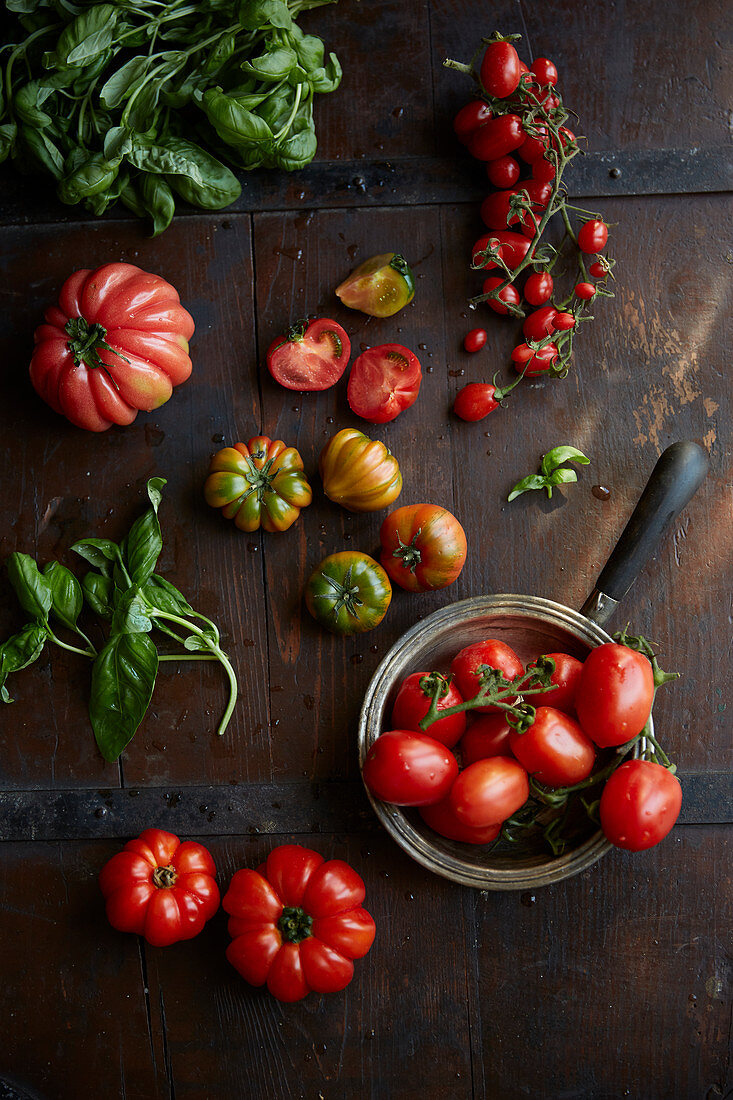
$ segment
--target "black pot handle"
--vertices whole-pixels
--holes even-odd
[[[622,534],[597,580],[595,589],[580,612],[600,624],[604,623],[614,611],[617,603],[624,597],[672,522],[691,499],[704,479],[709,465],[708,453],[699,445],[688,440],[670,445],[659,458],[644,490]]]

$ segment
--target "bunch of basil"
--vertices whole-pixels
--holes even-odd
[[[146,485],[151,507],[135,521],[120,545],[108,539],[87,538],[78,542],[71,548],[92,566],[80,583],[71,571],[57,561],[48,562],[42,573],[31,556],[15,551],[7,560],[9,578],[23,609],[31,618],[24,628],[0,645],[0,697],[5,703],[13,702],[5,683],[9,675],[31,665],[41,654],[47,641],[93,660],[89,712],[96,740],[105,759],[114,762],[130,741],[148,709],[160,661],[219,660],[227,673],[231,695],[217,733],[223,734],[237,699],[237,680],[231,664],[221,648],[219,632],[212,620],[194,610],[179,590],[154,571],[163,544],[158,515],[164,478],[151,478]],[[78,622],[84,603],[110,626],[104,643],[98,651]],[[149,634],[155,629],[176,640],[184,652],[161,654]],[[76,636],[72,645],[57,634],[59,625]]]
[[[242,187],[230,167],[298,169],[312,161],[317,145],[313,115],[313,96],[335,90],[342,79],[339,62],[332,52],[326,61],[322,40],[303,33],[294,20],[301,11],[336,0],[214,0],[205,4],[181,0],[118,0],[114,4],[64,0],[5,0],[5,8],[16,14],[23,39],[0,46],[0,162],[11,157],[22,171],[31,166],[55,177],[59,198],[66,204],[83,203],[93,214],[101,214],[118,199],[139,216],[152,218],[154,236],[164,231],[173,217],[176,196],[204,209],[221,209],[237,199]]]

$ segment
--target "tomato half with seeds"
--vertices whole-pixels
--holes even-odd
[[[388,576],[380,564],[368,555],[357,551],[344,551],[327,556],[313,572],[306,585],[305,600],[308,610],[320,625],[339,635],[350,635],[371,630],[383,620],[391,602],[392,591]]]
[[[375,317],[386,318],[394,315],[414,298],[415,284],[413,274],[404,256],[398,253],[386,253],[372,257],[360,265],[337,287],[335,292],[345,306]]]
[[[403,806],[421,806],[440,802],[446,797],[458,773],[458,763],[451,751],[440,742],[426,734],[403,730],[392,730],[381,734],[367,752],[362,769],[363,780],[369,791],[380,800]]]
[[[524,668],[517,654],[504,642],[494,639],[488,639],[465,647],[453,659],[450,668],[459,691],[465,700],[472,699],[478,694],[481,686],[481,678],[486,670],[495,669],[509,682],[524,673]],[[498,708],[491,705],[474,708],[480,712],[495,712]],[[515,697],[509,697],[503,701],[510,703]]]
[[[592,649],[584,663],[577,687],[575,702],[577,716],[585,733],[600,747],[610,747],[624,744],[639,734],[650,716],[654,693],[654,678],[651,664],[645,656],[626,646],[615,643],[606,643]]]
[[[416,504],[398,508],[386,517],[380,529],[381,563],[392,580],[408,591],[425,592],[447,587],[457,579],[465,563],[467,551],[465,531],[457,519],[447,509],[431,504]]]
[[[570,786],[587,778],[592,772],[596,757],[595,747],[576,721],[569,715],[551,706],[537,706],[533,723],[524,733],[513,732],[510,738],[510,746],[514,755],[532,776],[540,782],[551,787]]]
[[[615,846],[632,851],[645,850],[657,844],[670,832],[680,813],[682,798],[681,784],[674,774],[662,765],[646,760],[632,760],[624,763],[613,772],[603,788],[599,810],[602,829],[607,839]]]
[[[439,688],[441,692],[436,704],[438,712],[462,703],[463,698],[450,680],[439,673],[417,672],[407,677],[402,683],[398,691],[392,711],[392,728],[425,732],[451,749],[460,739],[466,729],[466,713],[462,712],[437,719],[424,731],[420,728],[420,722],[427,714],[436,689]]]
[[[494,842],[501,830],[501,823],[493,824],[483,828],[472,828],[458,819],[448,797],[441,802],[430,806],[420,807],[418,812],[427,825],[437,833],[445,838],[465,843],[477,845],[484,845]]]
[[[384,344],[368,348],[358,356],[352,367],[347,388],[347,400],[354,413],[372,423],[385,423],[393,420],[416,401],[422,380],[421,366],[417,356],[407,348],[398,344]]]
[[[290,329],[287,335],[278,336],[270,345],[266,359],[268,370],[277,383],[288,389],[307,392],[324,390],[334,385],[342,377],[350,356],[351,348],[349,337],[343,328],[333,320],[322,318],[311,321],[305,320],[299,322]]]

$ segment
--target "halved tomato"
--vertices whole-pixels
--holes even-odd
[[[416,401],[420,387],[422,374],[419,361],[413,352],[400,344],[384,344],[369,348],[359,355],[352,366],[347,389],[347,400],[353,412],[372,423],[383,423],[391,421]]]
[[[267,367],[273,378],[285,388],[300,391],[321,391],[333,386],[342,376],[349,360],[351,348],[349,337],[343,328],[335,321],[325,318],[310,321],[306,319],[297,322],[286,335],[278,336],[271,344],[267,353]]]
[[[375,256],[361,264],[336,289],[335,293],[347,307],[381,318],[393,316],[413,299],[415,291],[414,279],[410,268],[404,257],[398,253],[387,253]]]

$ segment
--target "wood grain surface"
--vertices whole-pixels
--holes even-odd
[[[184,209],[157,241],[123,211],[96,220],[59,205],[48,186],[0,167],[0,558],[17,549],[75,567],[71,543],[86,535],[120,537],[144,505],[146,478],[164,476],[162,573],[219,625],[239,678],[241,698],[224,738],[214,733],[227,696],[220,667],[162,668],[149,713],[118,765],[102,761],[86,718],[89,667],[58,650],[15,678],[15,701],[0,718],[0,838],[0,961],[4,982],[0,1100],[63,1100],[80,1097],[407,1100],[429,1097],[576,1100],[711,1100],[732,1095],[730,806],[711,806],[730,789],[731,757],[730,231],[731,201],[710,189],[724,178],[729,78],[722,61],[726,10],[721,0],[597,4],[459,0],[342,0],[302,18],[343,61],[344,84],[317,104],[318,162],[286,178],[253,172],[233,210],[209,215]],[[655,728],[689,782],[695,812],[660,847],[637,856],[616,851],[577,877],[533,893],[479,893],[444,882],[409,859],[378,826],[361,789],[355,739],[361,700],[376,666],[405,629],[453,599],[518,591],[581,607],[663,448],[677,439],[695,439],[710,452],[711,473],[638,578],[615,619],[656,641],[662,665],[682,673],[655,704]],[[450,121],[471,87],[441,65],[446,55],[466,60],[494,27],[524,34],[533,52],[559,64],[565,101],[578,111],[595,161],[573,195],[603,195],[608,163],[623,166],[611,198],[586,200],[610,222],[616,298],[598,303],[564,382],[526,382],[504,408],[477,425],[458,421],[449,410],[465,382],[512,377],[509,359],[519,324],[466,306],[482,280],[467,264],[472,242],[483,232],[475,199],[484,187],[482,171],[457,148]],[[226,920],[221,911],[194,941],[159,950],[109,928],[96,880],[101,867],[152,811],[157,825],[207,837],[224,890],[236,868],[258,865],[275,844],[293,840],[352,863],[364,878],[378,939],[346,991],[285,1006],[243,982],[225,960]],[[71,270],[122,259],[169,278],[196,321],[193,376],[161,409],[99,436],[80,432],[44,406],[26,374],[34,328]],[[383,513],[352,515],[325,499],[317,472],[320,448],[346,425],[365,429],[397,455],[405,480],[399,504],[431,501],[448,507],[467,529],[467,566],[451,589],[419,596],[397,591],[384,623],[371,634],[340,639],[320,631],[302,604],[302,585],[324,555],[346,548],[377,552]],[[347,407],[345,383],[316,395],[284,391],[263,368],[266,348],[290,323],[309,313],[331,316],[349,331],[354,355],[368,345],[400,341],[418,353],[425,373],[418,403],[389,425],[367,426]],[[210,457],[220,447],[264,432],[299,447],[315,499],[288,533],[244,535],[207,507],[201,492]],[[332,290],[361,260],[392,249],[405,252],[417,277],[415,301],[393,319],[376,320],[342,307]],[[574,484],[548,501],[530,493],[507,505],[508,488],[560,442],[578,446],[592,459]],[[653,169],[672,150],[684,151],[684,194],[654,194]],[[0,638],[22,621],[4,572],[0,577]],[[461,350],[464,332],[479,323],[488,329],[488,345],[475,357]],[[612,491],[603,502],[590,492],[599,483]],[[661,191],[675,187],[668,165]]]

